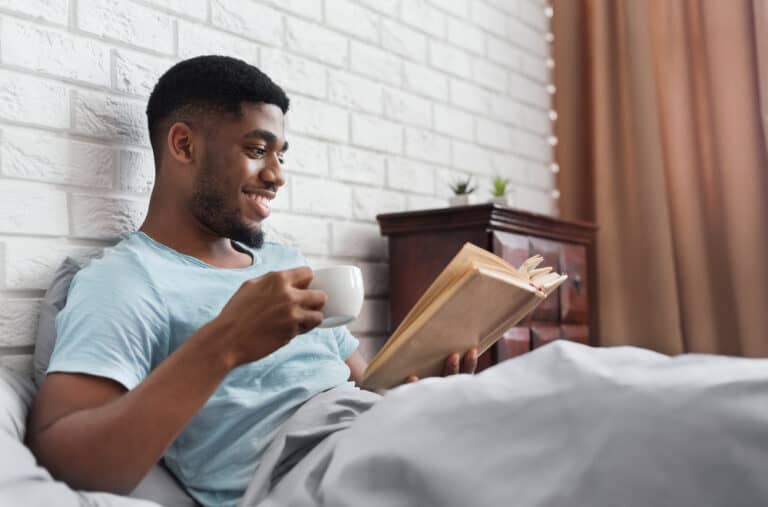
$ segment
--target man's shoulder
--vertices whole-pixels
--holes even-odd
[[[92,283],[107,284],[113,287],[129,285],[136,287],[140,286],[148,281],[148,275],[141,258],[145,255],[135,236],[131,235],[113,246],[105,248],[102,255],[89,261],[74,277],[73,284]]]

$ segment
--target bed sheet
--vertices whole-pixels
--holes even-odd
[[[768,506],[768,361],[703,355],[686,355],[672,358],[642,349],[626,347],[596,349],[569,342],[558,342],[474,375],[460,375],[442,379],[428,379],[394,389],[381,398],[345,385],[310,401],[291,418],[266,453],[240,506],[383,506],[623,506]]]

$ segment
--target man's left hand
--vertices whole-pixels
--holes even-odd
[[[477,366],[478,354],[476,348],[471,348],[466,352],[462,358],[459,353],[454,353],[448,356],[444,365],[443,376],[447,376],[462,373],[471,374],[475,372]],[[407,382],[414,382],[420,379],[418,376],[412,375],[408,377]]]

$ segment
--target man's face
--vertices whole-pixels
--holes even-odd
[[[279,107],[269,104],[243,103],[241,118],[224,117],[207,130],[200,164],[194,186],[190,204],[192,213],[204,226],[219,236],[235,240],[258,249],[263,245],[263,234],[261,223],[270,213],[269,203],[284,182],[281,170],[282,159],[287,146],[284,136],[284,116]]]

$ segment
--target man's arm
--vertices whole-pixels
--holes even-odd
[[[56,477],[80,489],[109,491],[121,494],[130,493],[159,458],[185,425],[205,403],[233,366],[233,361],[217,347],[215,337],[220,332],[214,323],[201,329],[156,369],[138,386],[128,393],[122,385],[106,378],[80,374],[54,373],[48,376],[40,389],[30,418],[28,442],[40,462]]]
[[[313,274],[309,268],[272,273],[245,283],[225,306],[217,318],[201,328],[153,371],[135,388],[129,392],[120,384],[102,377],[67,373],[50,373],[42,386],[32,411],[27,441],[40,462],[55,476],[78,488],[106,491],[124,494],[130,492],[158,460],[182,429],[205,403],[231,369],[266,356],[297,335],[315,327],[321,322],[325,296],[321,291],[307,290]]]
[[[360,385],[363,377],[363,374],[368,364],[366,360],[362,356],[358,350],[356,350],[344,361],[350,369],[350,380],[353,380],[356,384]]]

